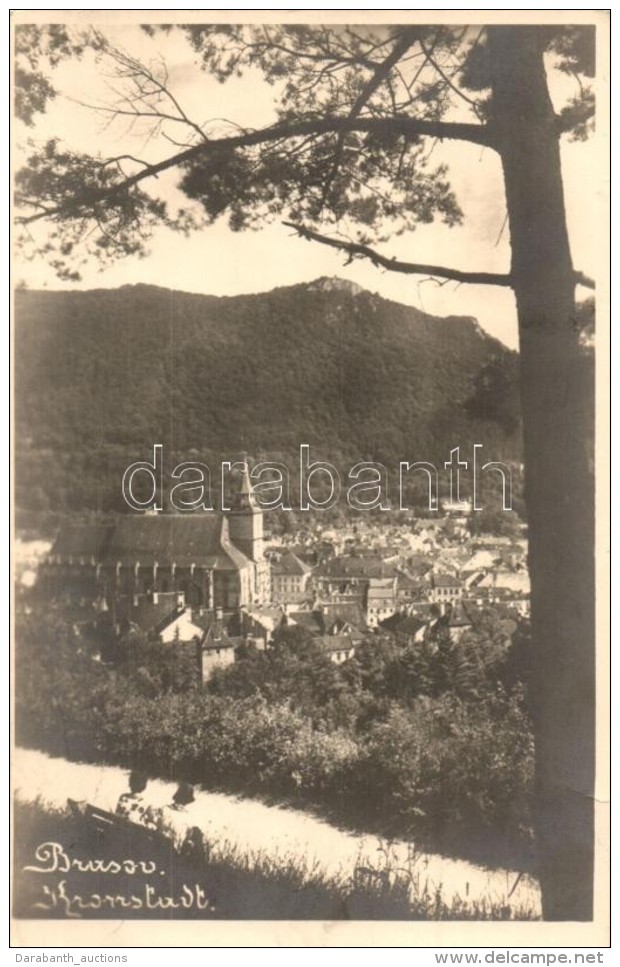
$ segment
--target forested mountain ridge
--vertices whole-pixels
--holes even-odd
[[[18,506],[31,510],[120,509],[120,470],[132,461],[148,457],[154,443],[162,443],[171,459],[232,459],[244,450],[254,457],[291,460],[303,442],[310,445],[312,454],[345,466],[367,458],[397,469],[399,460],[429,460],[442,464],[452,447],[483,443],[490,459],[520,459],[519,413],[515,390],[516,357],[467,317],[438,318],[382,298],[339,279],[321,279],[260,294],[225,297],[192,294],[146,285],[73,292],[17,291],[15,311],[15,404]]]

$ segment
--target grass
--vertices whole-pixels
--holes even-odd
[[[140,919],[417,920],[535,920],[534,910],[500,903],[490,899],[444,898],[441,889],[428,890],[420,857],[413,850],[404,864],[399,864],[389,843],[384,844],[374,865],[360,859],[352,874],[328,875],[319,864],[292,853],[273,856],[263,851],[245,851],[226,839],[207,842],[202,856],[190,855],[164,838],[148,844],[141,838],[116,832],[99,834],[65,810],[53,810],[42,802],[15,802],[15,856],[14,911],[15,917]],[[51,871],[49,862],[34,857],[39,844],[58,843],[61,868]],[[114,872],[114,863],[126,859],[153,864],[153,873]],[[101,859],[104,871],[90,872],[74,868],[72,861]],[[47,872],[26,871],[25,866],[38,866]]]

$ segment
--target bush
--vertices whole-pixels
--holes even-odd
[[[436,844],[451,848],[462,842],[510,844],[527,854],[531,838],[531,797],[533,782],[533,745],[530,726],[518,695],[509,698],[499,692],[482,703],[468,703],[453,696],[445,695],[437,699],[420,698],[411,710],[393,706],[385,723],[377,723],[368,735],[363,752],[358,761],[358,784],[365,791],[367,805],[378,815],[389,814],[395,825]]]
[[[75,759],[88,759],[144,768],[164,778],[178,778],[247,794],[257,792],[322,807],[342,820],[393,835],[412,835],[427,848],[494,862],[522,862],[529,849],[533,761],[532,736],[521,687],[513,675],[508,693],[488,679],[480,692],[448,690],[438,694],[418,694],[410,667],[411,684],[400,698],[393,695],[387,670],[400,660],[390,647],[373,660],[368,645],[356,666],[337,668],[314,662],[311,650],[284,643],[267,658],[248,659],[251,675],[242,669],[245,661],[219,677],[213,694],[187,682],[187,654],[139,643],[132,655],[110,668],[96,661],[84,639],[52,617],[45,635],[40,632],[41,623],[30,617],[20,630],[21,662],[17,684],[16,741]],[[233,694],[226,694],[225,682],[233,684]],[[268,672],[274,676],[267,696]]]

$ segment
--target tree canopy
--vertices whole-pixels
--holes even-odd
[[[76,279],[81,264],[94,258],[102,261],[146,253],[153,228],[163,223],[187,233],[225,216],[235,232],[277,217],[294,225],[304,237],[338,246],[351,258],[367,258],[391,271],[416,272],[459,281],[511,285],[510,273],[459,272],[450,267],[404,263],[370,247],[434,219],[454,226],[463,218],[445,163],[434,159],[435,144],[447,140],[467,141],[493,150],[500,147],[491,91],[488,28],[441,26],[188,25],[144,27],[146,34],[181,32],[197,56],[201,70],[222,83],[256,71],[273,88],[275,123],[248,129],[231,120],[190,117],[176,96],[164,60],[144,63],[95,29],[79,30],[56,25],[17,27],[17,114],[31,127],[55,94],[53,71],[63,57],[94,57],[111,90],[109,101],[92,105],[115,134],[136,126],[156,150],[94,158],[52,139],[30,151],[16,178],[16,198],[25,250],[47,257],[62,278]],[[556,116],[557,129],[571,138],[585,138],[593,120],[594,28],[529,28],[553,70],[575,77],[575,91]],[[173,207],[157,195],[157,176],[172,168],[189,205]],[[31,230],[43,219],[54,226],[42,239]],[[329,228],[329,240],[317,230]],[[344,218],[349,234],[340,233]]]

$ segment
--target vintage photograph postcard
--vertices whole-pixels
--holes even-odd
[[[278,946],[607,945],[609,924],[607,534],[609,13],[605,11],[428,11],[19,11],[13,13],[13,559],[14,563],[12,925],[14,946]]]

